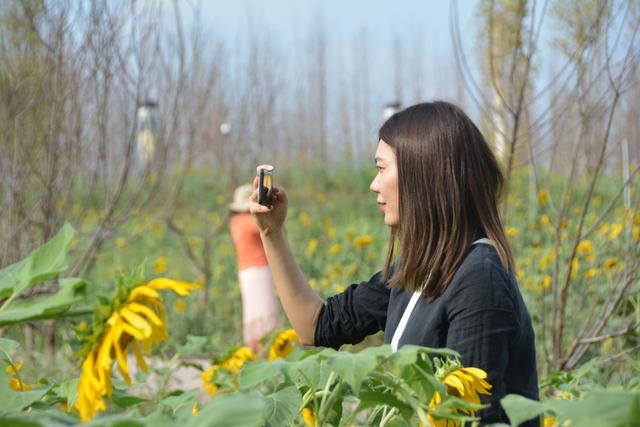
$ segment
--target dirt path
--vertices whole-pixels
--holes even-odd
[[[201,373],[210,367],[211,363],[210,359],[202,357],[182,357],[178,359],[165,360],[155,357],[145,358],[149,368],[149,374],[145,383],[132,387],[131,392],[133,394],[143,396],[155,395],[161,390],[169,391],[174,390],[185,390],[183,391],[198,389],[200,392],[198,400],[201,402],[208,400],[208,397],[202,386]],[[127,361],[132,379],[135,374],[139,370],[134,356],[129,353]],[[196,365],[202,368],[201,370],[189,365]],[[117,373],[118,369],[113,369]]]

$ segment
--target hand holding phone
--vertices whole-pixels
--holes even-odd
[[[259,170],[258,201],[259,205],[267,206],[271,206],[273,203],[273,171],[266,168],[260,167]]]
[[[254,191],[250,199],[250,211],[253,215],[261,232],[265,236],[272,234],[276,234],[282,230],[287,215],[288,199],[287,194],[284,188],[280,186],[276,187],[273,182],[273,173],[275,169],[272,165],[267,164],[263,164],[256,167],[256,173],[253,183]]]

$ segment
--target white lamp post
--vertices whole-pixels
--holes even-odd
[[[387,120],[401,109],[401,104],[398,102],[392,102],[394,103],[390,103],[386,104],[383,110],[383,121]]]
[[[148,165],[153,159],[155,152],[155,139],[157,128],[157,123],[156,116],[158,104],[152,100],[147,100],[139,106],[137,110],[138,122],[138,127],[137,148],[138,156],[144,166]]]

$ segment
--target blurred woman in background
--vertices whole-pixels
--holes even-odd
[[[269,267],[260,236],[259,230],[254,219],[249,212],[249,198],[254,190],[250,183],[237,188],[234,193],[234,199],[229,208],[233,214],[230,223],[230,230],[238,261],[238,274],[241,291],[243,311],[243,342],[256,353],[260,350],[260,339],[281,327],[282,323],[271,271]]]

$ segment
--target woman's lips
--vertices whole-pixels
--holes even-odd
[[[387,203],[379,203],[379,208],[381,212],[385,212],[384,211],[386,204]]]

